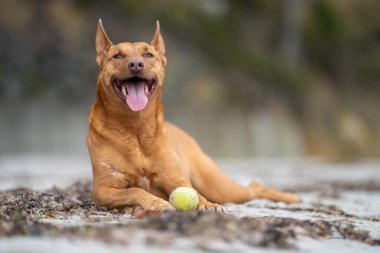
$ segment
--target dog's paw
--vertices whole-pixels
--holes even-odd
[[[126,210],[130,215],[136,218],[140,218],[140,219],[144,218],[148,216],[158,216],[165,212],[170,212],[175,211],[175,208],[171,206],[169,202],[159,198],[150,201],[142,207],[143,206],[138,206],[128,207]]]
[[[144,207],[147,209],[145,210],[161,212],[168,211],[175,211],[175,208],[167,201],[159,198],[154,200],[150,203],[149,207]]]
[[[131,207],[127,207],[125,210],[127,213],[133,217],[141,219],[147,216],[148,215],[146,211],[140,206],[135,206]]]
[[[169,202],[163,199],[159,198],[154,198],[146,203],[142,206],[145,211],[154,212],[158,212],[160,213],[166,211],[174,211],[175,209]]]
[[[208,201],[203,204],[200,204],[198,208],[198,210],[203,211],[213,211],[219,213],[224,213],[224,209],[221,205],[214,203],[208,202]]]

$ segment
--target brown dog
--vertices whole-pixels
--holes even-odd
[[[222,210],[221,204],[230,202],[235,203],[241,203],[258,198],[263,198],[290,203],[299,202],[299,197],[293,194],[278,191],[264,187],[256,183],[252,183],[247,187],[240,186],[227,178],[214,162],[204,153],[193,139],[180,129],[169,123],[165,122],[161,97],[164,84],[164,70],[166,62],[164,41],[160,33],[160,27],[157,21],[155,34],[150,44],[142,42],[131,43],[127,42],[113,45],[104,30],[100,19],[96,37],[96,60],[100,69],[97,85],[97,100],[92,108],[89,119],[89,129],[87,142],[91,157],[93,170],[93,197],[99,203],[109,208],[139,207],[140,215],[150,211],[157,212],[173,209],[167,200],[171,192],[178,187],[192,187],[197,191],[200,200],[199,209],[204,210]]]

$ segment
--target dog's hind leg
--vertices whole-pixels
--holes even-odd
[[[209,201],[221,204],[226,203],[243,203],[258,198],[264,198],[276,201],[282,201],[286,203],[295,203],[300,201],[300,198],[295,194],[280,191],[262,186],[254,182],[253,182],[247,187],[242,186],[234,182],[226,176],[210,158],[201,151],[197,153],[197,158],[192,160],[192,164],[191,179],[193,187],[197,190]]]
[[[214,161],[205,154],[194,140],[184,132],[178,128],[168,123],[168,129],[170,129],[176,138],[174,139],[179,143],[181,143],[181,150],[189,163],[191,185],[203,196],[209,201],[220,204],[227,203],[243,203],[258,198],[265,198],[277,201],[282,201],[288,203],[299,202],[299,197],[294,194],[279,191],[261,186],[256,183],[252,183],[246,187],[240,185],[234,182],[225,175],[219,168]]]
[[[201,194],[209,201],[220,204],[227,203],[243,203],[251,200],[254,196],[253,192],[247,187],[239,185],[228,178],[209,157],[202,153],[197,155],[196,159],[192,159],[191,174],[191,182],[194,188]]]

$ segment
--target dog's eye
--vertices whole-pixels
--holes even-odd
[[[124,56],[122,54],[118,53],[112,56],[114,57],[112,58],[116,59],[120,59]]]
[[[155,56],[151,53],[149,52],[147,52],[146,51],[145,56],[150,58]]]

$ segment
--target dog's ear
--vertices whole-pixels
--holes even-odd
[[[153,38],[151,42],[151,45],[155,47],[158,52],[163,56],[165,55],[165,48],[164,41],[161,35],[160,30],[160,25],[158,19],[156,22],[156,30]]]
[[[98,65],[100,66],[102,63],[109,49],[112,45],[112,43],[108,37],[103,27],[101,19],[99,19],[96,37],[95,43],[96,41],[96,60]]]

